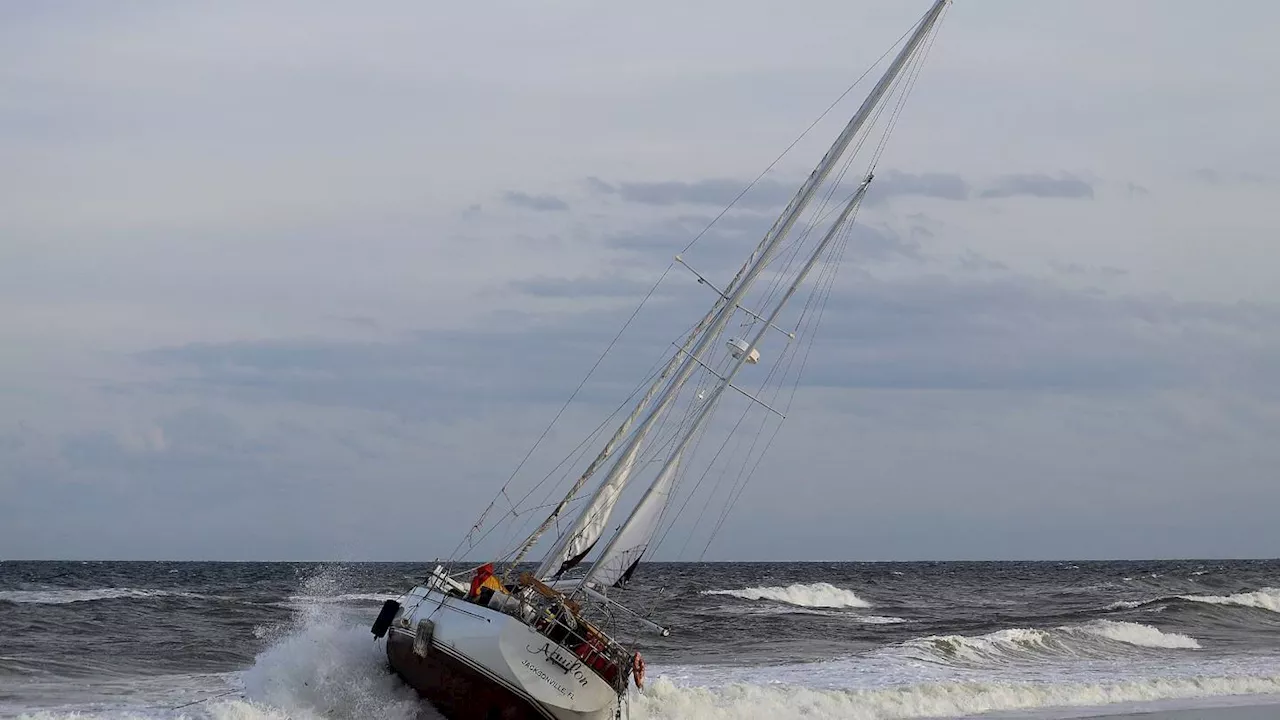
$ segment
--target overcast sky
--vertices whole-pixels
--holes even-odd
[[[0,6],[0,558],[429,559],[451,551],[645,290],[683,245],[918,18],[927,1],[666,3],[304,3],[27,2]],[[1280,6],[1265,2],[1213,3],[983,0],[953,5],[883,161],[789,421],[710,551],[707,559],[951,559],[1275,556],[1280,543],[1280,214],[1280,78],[1273,36]],[[718,281],[755,240],[852,111],[852,98],[799,145],[709,240]],[[592,387],[552,442],[569,447],[636,378],[620,374]],[[669,312],[690,324],[708,303],[687,277],[677,277]],[[625,352],[652,357],[643,336]]]

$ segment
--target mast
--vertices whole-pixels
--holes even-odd
[[[579,588],[606,572],[610,576],[599,583],[603,585],[611,585],[630,576],[647,547],[652,534],[656,530],[661,510],[669,493],[682,455],[704,422],[710,415],[720,396],[746,362],[751,351],[756,348],[786,305],[862,201],[873,177],[868,175],[844,207],[767,318],[763,320],[756,334],[746,349],[741,351],[732,366],[706,399],[659,474],[657,480],[650,486],[580,583]],[[627,537],[630,546],[619,547]]]
[[[549,515],[530,535],[521,546],[511,561],[511,567],[518,565],[560,515],[589,479],[610,456],[615,448],[683,357],[687,357],[692,343],[715,317],[724,298],[720,299],[694,327],[683,344],[667,363],[628,417],[619,426],[600,452]],[[549,551],[536,572],[538,578],[546,577],[559,561],[562,565],[557,575],[577,563],[594,545],[596,537],[580,552],[564,556],[564,550],[579,537],[597,512],[604,494],[622,471],[616,468],[625,467],[629,473],[630,460],[626,457],[635,453],[626,453],[597,488],[569,531]],[[743,275],[750,269],[753,260],[770,238],[766,235],[727,286],[726,291],[731,292]]]
[[[560,516],[566,506],[612,453],[616,446],[627,433],[671,373],[688,354],[691,346],[698,336],[715,317],[720,305],[719,300],[696,325],[677,352],[670,359],[630,414],[618,428],[596,457],[540,526],[526,539],[510,563],[512,567],[520,563],[545,532]],[[565,556],[565,550],[581,536],[584,530],[597,515],[603,514],[606,520],[612,504],[606,510],[602,506],[603,496],[623,472],[629,472],[635,452],[625,452],[598,487],[567,533],[548,552],[535,574],[539,578],[546,577],[554,570],[556,575],[563,572],[582,559],[598,539],[598,535],[579,551]],[[729,285],[731,289],[751,266],[750,257],[739,270]],[[558,569],[554,568],[558,562],[562,566]]]
[[[552,512],[521,546],[512,564],[518,563],[559,516],[565,507],[611,454],[653,397],[665,378],[678,366],[676,374],[634,433],[572,526],[546,556],[538,569],[537,576],[545,577],[559,566],[561,572],[581,560],[592,548],[602,532],[615,503],[627,482],[636,457],[650,430],[669,408],[695,370],[700,367],[711,342],[720,335],[755,279],[767,264],[780,243],[788,234],[822,183],[874,111],[883,97],[934,26],[949,0],[936,0],[911,36],[832,145],[727,287],[722,295],[694,329],[682,347],[671,359],[641,400]]]
[[[932,30],[950,0],[935,0],[933,5],[829,149],[796,194],[748,261],[751,265],[718,312],[715,320],[700,338],[657,405],[650,413],[628,446],[628,453],[635,453],[644,435],[674,398],[696,368],[702,365],[702,358],[712,340],[718,337],[756,278],[768,264],[781,242],[790,231],[820,185],[828,176],[853,139],[865,124],[908,62]],[[659,485],[669,483],[677,463],[723,392],[806,275],[834,235],[837,224],[832,229],[765,322],[757,335],[704,402],[697,415],[629,517],[613,536],[601,555],[601,561],[609,556]],[[861,200],[869,186],[870,175],[843,211],[837,223],[842,223]],[[602,570],[605,563],[595,562],[577,585],[577,589],[583,588]]]

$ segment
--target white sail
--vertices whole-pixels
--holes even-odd
[[[575,521],[570,531],[557,542],[541,563],[536,574],[541,579],[561,574],[577,564],[594,545],[603,530],[622,486],[627,482],[630,464],[621,479],[606,477]],[[512,566],[519,563],[547,529],[556,521],[569,503],[604,462],[611,456],[617,445],[626,435],[674,370],[681,366],[692,346],[709,324],[715,320],[721,308],[721,302],[717,302],[697,324],[679,349],[670,359],[630,414],[616,430],[600,452],[549,515],[528,537],[514,556]],[[727,287],[731,290],[751,267],[757,254],[770,238],[766,236],[754,252],[742,266]],[[636,434],[624,453],[633,462],[650,424],[645,424]],[[656,414],[660,413],[668,404],[661,404]],[[614,492],[612,486],[619,483],[619,492]],[[612,499],[606,501],[602,498],[610,493]]]
[[[557,521],[565,509],[601,465],[611,456],[619,442],[624,438],[634,422],[639,418],[670,373],[677,365],[678,356],[671,359],[637,404],[631,413],[621,424],[599,453],[548,516],[530,535],[516,553],[511,563],[513,567],[521,562],[527,552],[531,550],[546,530]],[[583,549],[589,550],[594,541],[580,543],[575,540],[581,533],[584,519],[596,513],[591,508],[599,505],[599,496],[605,491],[602,486],[588,504],[588,508],[575,520],[574,529],[567,538],[562,538],[544,560],[537,573],[539,577],[545,577],[558,565],[560,573],[576,562],[565,564],[568,559],[576,557],[580,561]],[[685,343],[685,350],[696,336],[696,330]],[[582,547],[577,549],[568,547],[569,542]],[[606,522],[609,511],[604,512]],[[610,507],[616,501],[616,493]]]
[[[539,568],[538,575],[544,577],[560,574],[577,564],[594,546],[605,530],[612,512],[629,478],[639,451],[639,445],[634,445],[624,454],[591,499],[590,503],[579,515],[570,531],[552,550]]]
[[[592,575],[593,581],[603,586],[621,585],[627,581],[646,552],[659,525],[675,480],[678,474],[679,460],[678,456],[674,462],[668,463],[653,484],[651,490],[636,507],[626,523],[611,542],[605,553],[596,561]]]

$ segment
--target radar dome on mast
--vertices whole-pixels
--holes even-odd
[[[758,350],[750,347],[745,340],[737,338],[732,338],[727,343],[733,358],[736,360],[741,358],[745,354],[747,363],[752,364],[757,364],[760,358],[760,354]]]

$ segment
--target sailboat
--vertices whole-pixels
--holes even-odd
[[[532,531],[491,561],[458,569],[456,561],[437,565],[425,579],[396,600],[387,600],[371,627],[376,638],[385,637],[389,667],[448,719],[455,720],[523,719],[598,720],[626,718],[632,685],[644,686],[643,632],[670,635],[669,628],[619,601],[615,589],[626,587],[659,540],[658,531],[674,516],[673,499],[714,416],[728,404],[727,397],[779,423],[785,413],[734,381],[747,366],[762,365],[770,334],[781,334],[784,355],[797,344],[798,328],[815,329],[813,302],[824,302],[855,216],[872,184],[875,164],[924,60],[949,0],[937,0],[880,60],[893,59],[794,196],[728,283],[718,288],[710,273],[699,272],[680,254],[673,261],[715,296],[710,309],[672,346],[638,388],[622,421],[581,471],[565,475],[567,491]],[[819,275],[797,326],[789,325],[783,311],[814,272]],[[600,546],[628,488],[643,489],[626,517]],[[872,146],[870,165],[842,186],[860,149]],[[545,537],[552,542],[536,567],[524,560]],[[471,528],[465,539],[472,547],[497,499]],[[888,120],[878,141],[867,142],[880,119]],[[638,631],[630,639],[620,634],[625,625]],[[802,215],[816,208],[811,221],[800,225]],[[737,496],[731,494],[716,529]]]

